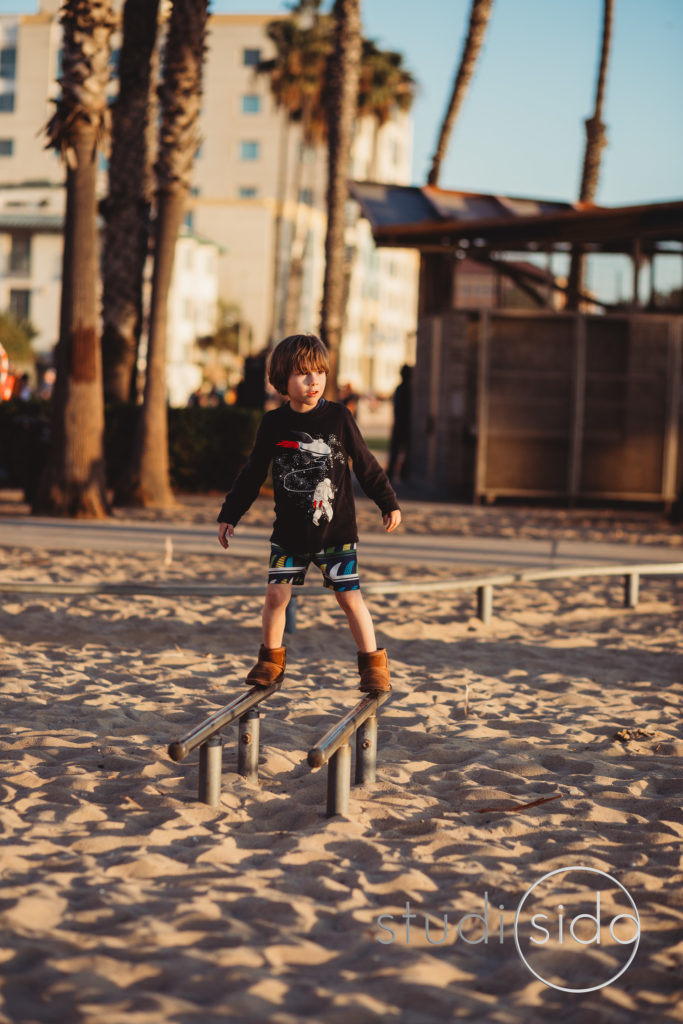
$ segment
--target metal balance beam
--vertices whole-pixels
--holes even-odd
[[[377,732],[377,709],[390,697],[390,691],[378,694],[368,694],[336,724],[329,729],[318,743],[308,752],[308,763],[313,768],[318,768],[329,762],[327,781],[327,818],[339,814],[348,814],[350,790],[351,756],[350,737],[356,732],[356,759],[355,784],[374,783],[376,776]]]
[[[170,743],[168,747],[168,754],[173,761],[181,762],[199,745],[200,753],[198,800],[215,807],[219,805],[221,783],[223,742],[219,734],[220,730],[235,720],[239,718],[238,751],[238,773],[254,783],[258,780],[258,768],[260,729],[260,712],[256,705],[281,688],[281,680],[268,687],[255,686],[238,696],[183,737]]]

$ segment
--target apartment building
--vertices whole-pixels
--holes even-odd
[[[65,198],[63,187],[49,186],[13,186],[0,188],[0,310],[8,311],[18,318],[30,320],[37,331],[33,344],[34,350],[48,362],[58,338],[62,261],[64,209]]]
[[[190,217],[197,230],[218,240],[222,248],[219,284],[221,299],[238,305],[256,351],[277,340],[289,330],[318,331],[323,284],[327,170],[325,147],[305,147],[300,126],[289,122],[272,98],[267,77],[256,70],[260,60],[274,55],[265,31],[272,14],[214,15],[210,22],[201,127],[202,142],[196,159]],[[377,251],[367,222],[361,219],[356,204],[349,201],[347,222],[348,298],[340,365],[340,381],[364,392],[388,393],[397,384],[402,363],[413,358],[416,320],[418,260],[414,251]],[[371,117],[356,123],[350,178],[406,183],[411,179],[412,127],[409,115],[398,112],[379,130]]]
[[[257,73],[258,60],[273,53],[265,31],[272,14],[213,15],[210,20],[198,149],[186,222],[187,231],[216,244],[217,295],[227,306],[238,307],[243,333],[252,352],[261,351],[289,330],[318,331],[324,270],[326,149],[304,147],[299,125],[290,123],[271,97],[267,76]],[[389,393],[398,382],[400,366],[414,355],[418,260],[414,251],[376,251],[369,227],[350,200],[347,219],[348,299],[339,378],[356,390]],[[60,162],[37,135],[49,116],[60,64],[61,31],[57,18],[58,0],[41,0],[39,14],[0,16],[0,186],[57,185],[64,180]],[[412,138],[411,117],[398,112],[381,130],[370,117],[357,122],[350,177],[406,184],[410,178]],[[115,65],[120,36],[112,37],[112,95],[115,90]],[[34,317],[39,300],[31,302]]]

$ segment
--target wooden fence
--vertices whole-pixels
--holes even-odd
[[[438,495],[488,501],[504,496],[643,501],[671,504],[683,487],[682,316],[635,314],[592,316],[575,313],[455,310],[420,319],[415,372],[412,431],[414,479]]]

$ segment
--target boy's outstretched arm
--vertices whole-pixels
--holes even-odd
[[[382,517],[386,532],[391,532],[399,526],[401,522],[401,513],[400,509],[396,509],[388,513],[384,513]]]
[[[386,532],[394,531],[401,524],[401,514],[396,495],[385,472],[370,451],[352,415],[346,409],[345,433],[344,438],[347,450],[353,460],[354,472],[363,490],[379,507]]]
[[[232,539],[234,532],[234,526],[231,524],[220,522],[218,529],[218,538],[219,542],[224,549],[227,549],[229,545],[228,536]]]
[[[259,426],[253,448],[245,465],[234,482],[224,501],[218,516],[219,529],[218,536],[219,543],[225,548],[229,547],[228,536],[232,537],[234,528],[259,494],[260,487],[265,479],[271,459],[272,438],[267,423],[270,414],[266,413]],[[225,531],[221,530],[222,526],[228,527]]]

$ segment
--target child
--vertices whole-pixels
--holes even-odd
[[[257,662],[247,675],[247,685],[269,686],[284,677],[286,648],[282,645],[286,608],[294,586],[301,586],[311,560],[323,572],[324,586],[332,590],[345,613],[357,647],[361,692],[391,691],[386,649],[377,649],[373,623],[359,588],[356,553],[357,532],[353,493],[348,461],[352,457],[354,471],[365,493],[379,506],[387,533],[399,526],[401,515],[395,494],[385,473],[368,449],[351,413],[342,405],[323,398],[329,362],[324,344],[314,335],[292,335],[278,344],[270,357],[268,379],[290,402],[264,415],[249,460],[233,484],[220,511],[218,540],[227,549],[237,523],[257,497],[271,461],[276,515],[271,541],[270,565],[262,618],[263,638]]]

